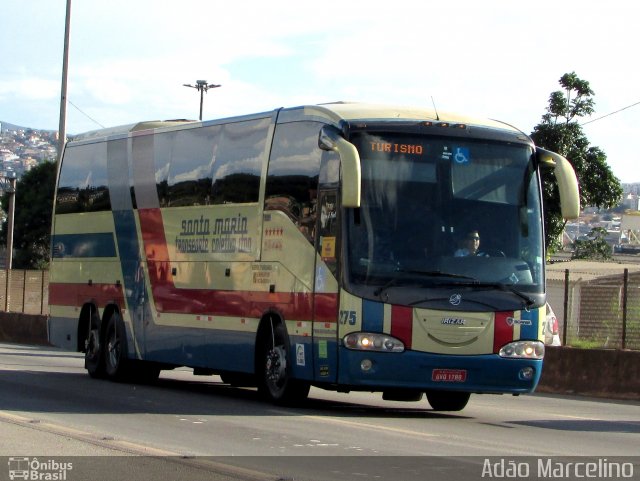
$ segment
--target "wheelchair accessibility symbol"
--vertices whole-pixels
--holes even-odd
[[[456,163],[461,164],[465,164],[470,162],[470,157],[469,148],[457,147],[455,149],[454,159]]]

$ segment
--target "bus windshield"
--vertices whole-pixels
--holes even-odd
[[[360,208],[350,210],[347,219],[347,279],[351,286],[375,286],[373,297],[388,286],[421,286],[438,289],[461,285],[480,290],[516,290],[520,293],[538,294],[543,292],[543,236],[539,178],[533,162],[533,148],[530,144],[454,137],[421,136],[413,134],[356,133],[351,140],[360,152],[362,172],[362,199]]]

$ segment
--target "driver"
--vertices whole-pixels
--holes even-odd
[[[474,229],[467,232],[467,233],[460,243],[460,248],[455,251],[454,256],[458,257],[471,256],[481,256],[486,255],[479,251],[480,241],[479,231]]]

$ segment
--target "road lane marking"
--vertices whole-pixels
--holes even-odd
[[[167,461],[237,477],[244,480],[257,481],[274,481],[274,475],[272,474],[208,459],[203,456],[196,457],[177,452],[160,449],[129,441],[99,435],[49,422],[22,416],[0,410],[0,421],[43,432],[67,437],[103,448],[109,449],[134,456],[145,456],[160,457]]]
[[[331,417],[308,415],[303,415],[302,418],[323,422],[329,422],[341,425],[375,430],[378,432],[382,431],[399,434],[416,436],[419,437],[429,437],[427,438],[441,437],[440,435],[436,434],[413,431],[408,429],[398,428],[376,425],[354,421],[350,421]]]

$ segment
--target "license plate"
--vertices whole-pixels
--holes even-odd
[[[467,370],[451,369],[434,369],[432,372],[432,381],[437,382],[465,382],[467,377]]]

